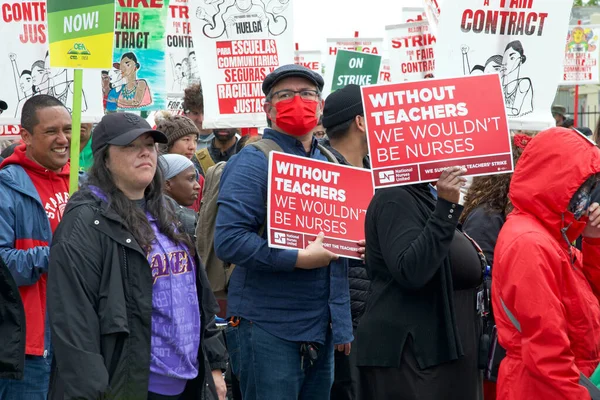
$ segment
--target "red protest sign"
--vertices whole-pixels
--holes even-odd
[[[357,242],[365,238],[364,229],[366,211],[374,193],[370,171],[365,169],[345,166],[277,152],[271,152],[269,160],[268,219],[268,234],[269,246],[277,248],[302,249],[308,246],[321,231],[325,234],[324,247],[340,256],[360,259]]]
[[[262,83],[266,76],[280,65],[276,40],[263,39],[261,40],[222,41],[216,43],[217,49],[217,63],[218,69],[223,71],[226,82],[217,84],[218,101],[220,114],[256,113],[263,111],[264,97],[262,90]],[[248,68],[241,62],[248,57],[260,63],[256,68]]]
[[[363,87],[362,92],[374,184],[375,188],[410,184],[437,180],[445,168],[453,166],[465,166],[468,175],[475,176],[511,172],[513,167],[510,137],[499,74],[490,74],[447,79],[430,79],[421,81]]]
[[[13,139],[20,138],[20,126],[18,125],[0,125],[0,138],[2,138]]]

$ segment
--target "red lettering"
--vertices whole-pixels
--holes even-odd
[[[2,4],[2,17],[5,23],[25,21],[34,22],[42,22],[46,20],[46,2],[29,2],[17,3],[19,2],[11,4],[7,3]]]
[[[178,18],[183,19],[189,19],[189,9],[187,5],[182,6],[174,5],[169,5],[169,8],[171,12],[171,18],[178,19]]]
[[[163,8],[163,0],[118,0],[119,6],[129,8],[137,8],[141,6],[143,8]]]
[[[312,70],[317,71],[319,70],[319,63],[317,62],[301,62],[297,63],[303,66]]]

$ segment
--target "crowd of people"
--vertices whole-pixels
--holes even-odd
[[[284,65],[267,75],[262,85],[268,127],[260,137],[241,136],[238,129],[204,129],[202,88],[196,84],[185,89],[184,115],[159,114],[155,128],[135,113],[107,113],[97,125],[82,124],[80,188],[69,194],[71,114],[57,98],[42,94],[26,100],[21,113],[21,141],[8,150],[0,166],[0,400],[82,399],[169,400],[182,399],[333,399],[468,400],[593,399],[595,373],[600,360],[600,150],[589,137],[557,120],[557,127],[541,132],[512,132],[515,173],[467,178],[463,166],[448,167],[437,181],[377,190],[367,210],[364,240],[357,243],[363,260],[346,260],[323,247],[323,234],[302,250],[269,248],[267,234],[268,155],[273,151],[359,168],[370,169],[365,121],[360,86],[349,85],[322,99],[323,77],[299,65]]]

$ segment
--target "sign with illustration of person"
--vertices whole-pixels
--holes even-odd
[[[364,227],[367,208],[374,194],[374,190],[370,171],[366,169],[341,165],[278,152],[271,152],[269,158],[268,213],[268,239],[270,247],[286,249],[304,249],[314,240],[320,232],[324,233],[323,247],[334,253],[347,258],[360,259],[358,242],[364,238]]]
[[[572,85],[595,84],[600,83],[599,71],[599,67],[598,63],[600,54],[599,45],[599,41],[600,25],[588,25],[584,26],[578,25],[570,26],[565,49],[563,76],[560,85]]]
[[[112,63],[113,48],[112,43],[114,32],[113,26],[115,5],[114,0],[79,0],[75,2],[71,0],[47,0],[48,33],[50,60],[51,67],[58,68],[75,68],[80,69],[93,68],[97,69],[109,67]]]
[[[166,59],[166,68],[167,90],[169,94],[179,95],[183,96],[185,88],[191,85],[200,83],[200,76],[198,64],[198,59],[200,55],[197,55],[194,46],[191,30],[190,14],[193,10],[190,6],[190,0],[171,0],[168,9],[166,42],[167,40]]]
[[[333,76],[335,68],[338,50],[346,50],[375,55],[383,55],[383,38],[343,38],[337,39],[333,38],[331,39],[327,39],[327,50],[325,67],[325,71],[323,75],[325,83],[323,91],[323,97],[325,98],[332,90]]]
[[[336,56],[336,62],[334,67],[333,78],[331,84],[331,93],[344,87],[349,84],[353,84],[361,86],[377,84],[381,67],[381,55],[372,54],[354,51],[339,49]]]
[[[436,42],[436,37],[431,33],[429,25],[427,21],[422,21],[389,26],[386,26],[386,34],[387,46],[389,50],[391,78],[392,82],[399,82],[420,80],[434,73],[435,69],[435,58],[434,49]]]
[[[262,82],[266,76],[280,66],[294,63],[293,20],[293,11],[292,0],[236,0],[218,1],[190,0],[192,28],[192,35],[195,47],[202,50],[202,60],[199,64],[204,100],[204,119],[203,126],[208,128],[255,127],[267,126],[264,111],[265,96],[262,91]]]
[[[49,58],[48,26],[46,1],[0,0],[0,36],[2,40],[0,47],[0,76],[4,77],[0,92],[0,102],[5,102],[7,107],[0,113],[0,125],[12,125],[19,124],[23,105],[30,97],[41,94],[51,95],[57,98],[71,111],[73,106],[74,79],[72,69],[50,67]],[[83,76],[82,103],[82,122],[98,122],[103,115],[102,94],[97,71],[84,71]]]
[[[111,70],[103,72],[114,75],[114,80],[109,80],[110,87],[105,100],[107,112],[122,111],[149,111],[164,108],[167,96],[166,71],[165,59],[167,15],[169,8],[169,0],[116,0],[113,62]]]
[[[429,79],[418,81],[361,87],[365,114],[365,121],[374,188],[379,188],[435,181],[447,167],[464,166],[469,176],[490,175],[511,172],[513,168],[511,140],[499,76],[494,74],[444,79]]]
[[[309,51],[304,51],[296,50],[294,58],[294,63],[308,68],[317,73],[322,74],[323,69],[322,56],[321,51],[315,51],[307,50]]]
[[[568,30],[572,2],[562,0],[462,0],[451,7],[442,7],[435,51],[436,77],[444,78],[491,73],[498,73],[501,78],[507,113],[511,129],[532,130],[541,130],[554,126],[555,121],[551,114],[551,108],[556,92],[557,86],[562,79],[563,69],[565,34]]]

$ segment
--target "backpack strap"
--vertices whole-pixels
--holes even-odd
[[[205,176],[209,168],[215,165],[215,163],[212,158],[208,149],[209,148],[205,148],[198,150],[195,154],[195,156],[199,163],[204,173]]]
[[[272,150],[273,151],[283,152],[283,150],[274,140],[270,139],[261,139],[257,141],[250,144],[250,145],[255,147],[262,151],[264,155],[265,155],[267,159],[269,158],[269,154]]]
[[[327,158],[329,162],[337,164],[339,164],[339,162],[338,160],[333,153],[326,148],[326,147],[319,143],[317,146],[317,147],[322,154]]]
[[[258,141],[250,144],[251,145],[259,149],[264,153],[268,160],[270,151],[276,151],[283,152],[280,146],[274,141],[270,139],[262,139]],[[328,161],[332,163],[339,164],[339,162],[333,153],[326,148],[326,147],[319,143],[317,147],[322,154],[326,157]]]
[[[269,158],[269,153],[272,151],[284,152],[282,148],[274,141],[270,139],[262,139],[258,141],[251,143],[250,146],[253,146],[259,149],[266,157],[268,161]],[[266,219],[259,229],[258,234],[261,238],[263,235],[267,225]]]

